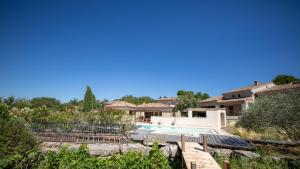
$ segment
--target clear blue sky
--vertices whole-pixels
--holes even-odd
[[[211,95],[218,95],[227,90],[238,87],[252,84],[254,79],[264,82],[269,81],[278,74],[289,74],[300,77],[300,0],[293,0],[250,0],[224,1],[202,0],[188,1],[122,0],[118,1],[102,0],[92,1],[48,0],[27,1],[1,0],[0,5],[0,97],[6,97],[12,95],[20,97],[52,96],[64,101],[74,98],[82,98],[86,85],[90,85],[98,99],[115,99],[127,94],[138,96],[147,95],[156,98],[160,96],[175,96],[178,89],[207,92]]]

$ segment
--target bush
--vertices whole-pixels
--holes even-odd
[[[219,165],[223,168],[223,164],[224,160],[229,160],[231,167],[231,169],[253,169],[251,168],[260,169],[295,169],[300,167],[300,165],[299,161],[288,162],[287,160],[276,160],[272,159],[269,157],[265,156],[261,158],[256,159],[252,159],[233,157],[229,159],[228,159],[224,157],[214,154],[213,157]]]
[[[37,98],[33,98],[31,101],[32,107],[36,107],[34,108],[44,106],[51,108],[60,108],[58,107],[62,105],[61,104],[60,101],[54,98],[48,97],[35,97]]]
[[[25,121],[11,116],[9,114],[8,109],[6,104],[0,103],[0,168],[30,168],[34,166],[36,160],[39,153],[36,148],[37,143],[34,137],[31,133]]]
[[[169,162],[164,155],[160,150],[157,143],[155,142],[153,145],[153,146],[150,152],[149,151],[150,168],[153,169],[158,169],[156,168],[163,169],[169,169],[171,168]]]
[[[260,97],[256,100],[254,104],[250,105],[250,106],[243,115],[241,119],[237,125],[245,128],[248,130],[252,129],[257,132],[263,132],[270,127],[274,129],[278,132],[287,136],[291,140],[297,143],[298,140],[300,140],[300,92],[298,91],[292,90],[284,94],[277,94],[268,96]]]
[[[79,149],[74,151],[70,150],[66,147],[62,148],[58,153],[50,151],[46,156],[44,161],[41,162],[38,168],[41,169],[65,169],[69,168],[78,169],[99,169],[97,168],[106,169],[158,169],[156,168],[165,169],[169,169],[171,168],[167,159],[158,148],[157,144],[154,145],[148,156],[145,155],[139,152],[130,152],[123,154],[116,154],[109,158],[99,158],[90,156],[88,149],[86,145],[81,145]]]

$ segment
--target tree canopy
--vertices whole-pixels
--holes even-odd
[[[275,77],[272,81],[274,84],[279,85],[286,84],[298,81],[300,81],[300,79],[290,75],[288,75],[282,74],[284,75],[279,75]]]
[[[31,103],[32,107],[39,107],[43,106],[50,107],[52,108],[57,107],[61,105],[61,102],[58,100],[54,98],[50,97],[38,97],[31,99]]]
[[[130,95],[125,95],[127,96],[123,96],[120,100],[135,104],[140,105],[138,104],[148,103],[152,103],[157,101],[152,98],[148,96],[137,97]]]
[[[187,108],[192,108],[197,107],[198,102],[201,100],[203,100],[209,98],[209,95],[207,93],[203,93],[199,92],[195,93],[192,91],[179,90],[177,93],[177,101],[175,109],[175,111],[182,111],[186,109]]]

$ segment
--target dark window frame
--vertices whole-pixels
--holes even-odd
[[[188,117],[188,112],[181,112],[181,117]]]
[[[207,118],[207,112],[203,111],[193,111],[192,113],[192,117],[195,118]]]

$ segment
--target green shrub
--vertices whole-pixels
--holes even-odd
[[[152,169],[160,168],[161,169],[169,169],[171,168],[169,163],[165,156],[164,155],[160,150],[158,146],[157,142],[155,142],[152,147],[152,148],[149,153],[150,167]]]
[[[36,148],[37,143],[34,137],[31,133],[25,121],[18,118],[12,117],[10,116],[6,105],[0,102],[0,168],[30,168],[34,166],[36,161],[39,154]]]
[[[257,132],[263,132],[267,130],[265,129],[272,128],[278,132],[285,135],[291,140],[297,143],[298,140],[300,140],[300,92],[295,90],[291,90],[283,94],[276,94],[257,98],[254,104],[250,105],[250,106],[243,115],[241,119],[237,125],[247,129],[251,129]]]
[[[157,144],[154,145],[148,156],[145,155],[139,152],[130,152],[123,154],[116,154],[109,158],[99,158],[90,156],[88,149],[86,145],[81,145],[79,150],[71,150],[66,147],[62,148],[58,153],[50,151],[45,157],[45,160],[41,162],[38,168],[41,169],[70,169],[68,168],[77,169],[99,169],[97,168],[106,169],[158,169],[156,168],[163,169],[171,169],[170,165],[167,159],[158,148]]]
[[[214,154],[213,157],[219,165],[223,168],[223,164],[224,160],[229,160],[231,167],[231,169],[254,169],[252,168],[259,169],[296,169],[300,167],[300,165],[299,161],[290,162],[290,163],[286,160],[277,161],[272,159],[269,157],[265,156],[261,158],[256,159],[252,159],[240,158],[235,157],[228,159],[224,157]]]

